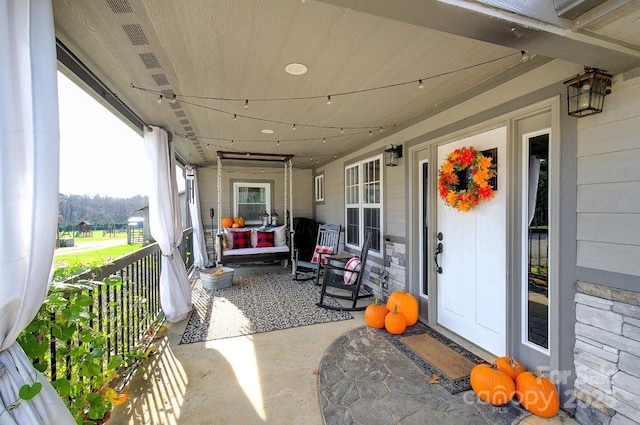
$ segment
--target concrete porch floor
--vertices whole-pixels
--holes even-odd
[[[354,312],[352,320],[294,328],[246,336],[180,345],[179,340],[188,321],[168,325],[167,336],[156,343],[157,353],[145,362],[145,370],[139,370],[131,381],[129,389],[130,401],[114,409],[109,423],[113,425],[136,424],[232,424],[236,425],[271,424],[324,425],[318,397],[318,371],[323,355],[332,342],[346,332],[364,325],[363,312]],[[547,420],[531,416],[519,423],[523,425],[577,424],[574,420],[563,415]]]

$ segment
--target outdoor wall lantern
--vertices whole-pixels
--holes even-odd
[[[389,148],[384,151],[385,157],[385,166],[397,166],[400,158],[402,157],[402,145],[393,145]]]
[[[195,165],[187,164],[185,167],[186,179],[186,183],[187,201],[192,204],[195,203],[195,175],[194,171],[195,169]]]
[[[268,226],[269,224],[269,215],[265,210],[260,216],[261,221],[263,226]]]
[[[581,117],[602,112],[605,95],[610,94],[611,90],[611,80],[612,76],[598,69],[585,66],[585,71],[584,73],[564,82],[567,88],[568,114],[575,117]]]
[[[271,215],[271,225],[273,226],[277,226],[278,215],[275,210],[274,210]]]

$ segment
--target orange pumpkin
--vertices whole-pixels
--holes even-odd
[[[398,312],[398,306],[394,304],[393,310],[387,314],[386,313],[385,319],[384,326],[387,331],[392,334],[397,335],[401,334],[405,331],[406,327],[406,319],[402,314]]]
[[[512,379],[505,373],[487,364],[479,364],[472,369],[470,376],[470,381],[472,388],[479,398],[486,402],[495,406],[499,406],[509,402],[513,399],[515,392],[515,385]]]
[[[521,405],[526,409],[533,414],[541,417],[548,418],[555,416],[559,410],[560,405],[559,398],[556,388],[553,382],[538,369],[534,372],[529,371],[519,374],[516,380],[516,396]]]
[[[402,291],[395,291],[390,294],[386,306],[390,312],[395,304],[398,308],[398,312],[404,316],[406,320],[406,326],[413,326],[418,320],[418,303],[415,297],[410,293]]]
[[[494,361],[495,367],[508,375],[515,382],[518,375],[525,372],[526,370],[520,362],[514,358],[510,356],[504,356],[499,358]]]
[[[230,217],[223,217],[221,221],[221,226],[227,228],[229,228],[233,226],[234,220]]]
[[[240,227],[239,223],[234,222],[231,227],[234,228],[240,228]]]
[[[238,224],[237,228],[238,227],[244,227],[245,225],[245,220],[243,217],[239,216],[237,217],[235,217],[233,221],[234,221],[235,224]]]
[[[374,303],[367,306],[364,313],[364,317],[365,321],[369,326],[374,328],[381,329],[385,327],[385,318],[388,312],[388,310],[385,305],[380,304],[378,299],[376,296]]]

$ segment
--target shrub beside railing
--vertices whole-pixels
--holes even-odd
[[[45,374],[67,404],[78,424],[91,424],[100,423],[108,418],[113,405],[129,399],[124,392],[125,385],[155,337],[164,319],[160,304],[159,289],[161,254],[157,244],[152,244],[110,263],[53,283],[48,296],[31,324],[23,331],[18,340],[36,368]],[[191,228],[185,232],[181,249],[184,261],[188,264],[191,257]],[[76,267],[56,271],[57,278],[62,278]]]

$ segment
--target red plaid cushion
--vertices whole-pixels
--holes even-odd
[[[345,268],[347,270],[352,270],[350,271],[344,271],[344,281],[345,285],[350,285],[356,282],[358,274],[357,272],[360,272],[362,263],[358,256],[354,256],[346,263]]]
[[[257,231],[257,242],[256,247],[273,247],[274,245],[274,234],[273,232],[269,232]]]
[[[233,237],[233,249],[247,248],[251,248],[251,231],[236,231],[232,232]]]
[[[325,255],[320,255],[323,254],[333,254],[333,248],[328,246],[325,246],[317,245],[314,250],[314,253],[311,262],[314,263],[318,263],[320,260],[322,265],[327,263],[327,259]]]

